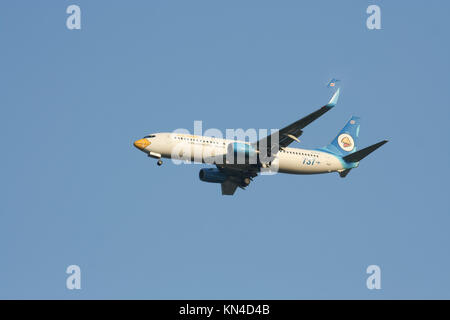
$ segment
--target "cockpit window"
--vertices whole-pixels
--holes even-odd
[[[143,138],[153,138],[156,136],[154,135],[148,135]]]

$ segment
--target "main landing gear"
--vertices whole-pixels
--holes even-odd
[[[157,165],[160,166],[164,163],[163,162],[160,158],[157,162]]]

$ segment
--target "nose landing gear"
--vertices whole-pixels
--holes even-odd
[[[148,157],[153,158],[158,160],[157,163],[158,166],[160,166],[164,163],[163,162],[161,159],[162,155],[158,153],[153,152],[149,152],[148,155]]]

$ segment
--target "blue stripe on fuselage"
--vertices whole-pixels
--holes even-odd
[[[359,163],[360,162],[347,162],[340,156],[336,154],[336,153],[329,149],[330,145],[326,147],[313,149],[311,150],[318,151],[319,151],[327,153],[333,156],[339,160],[344,170],[345,169],[350,169],[358,167]]]

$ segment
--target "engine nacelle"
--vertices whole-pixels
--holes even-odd
[[[227,175],[226,175],[218,169],[216,168],[207,168],[205,169],[201,169],[199,172],[199,177],[201,181],[213,183],[220,183],[224,182],[227,178]]]
[[[227,160],[233,159],[233,163],[243,164],[252,163],[257,163],[257,151],[252,145],[244,143],[234,142],[228,145],[227,150]]]

